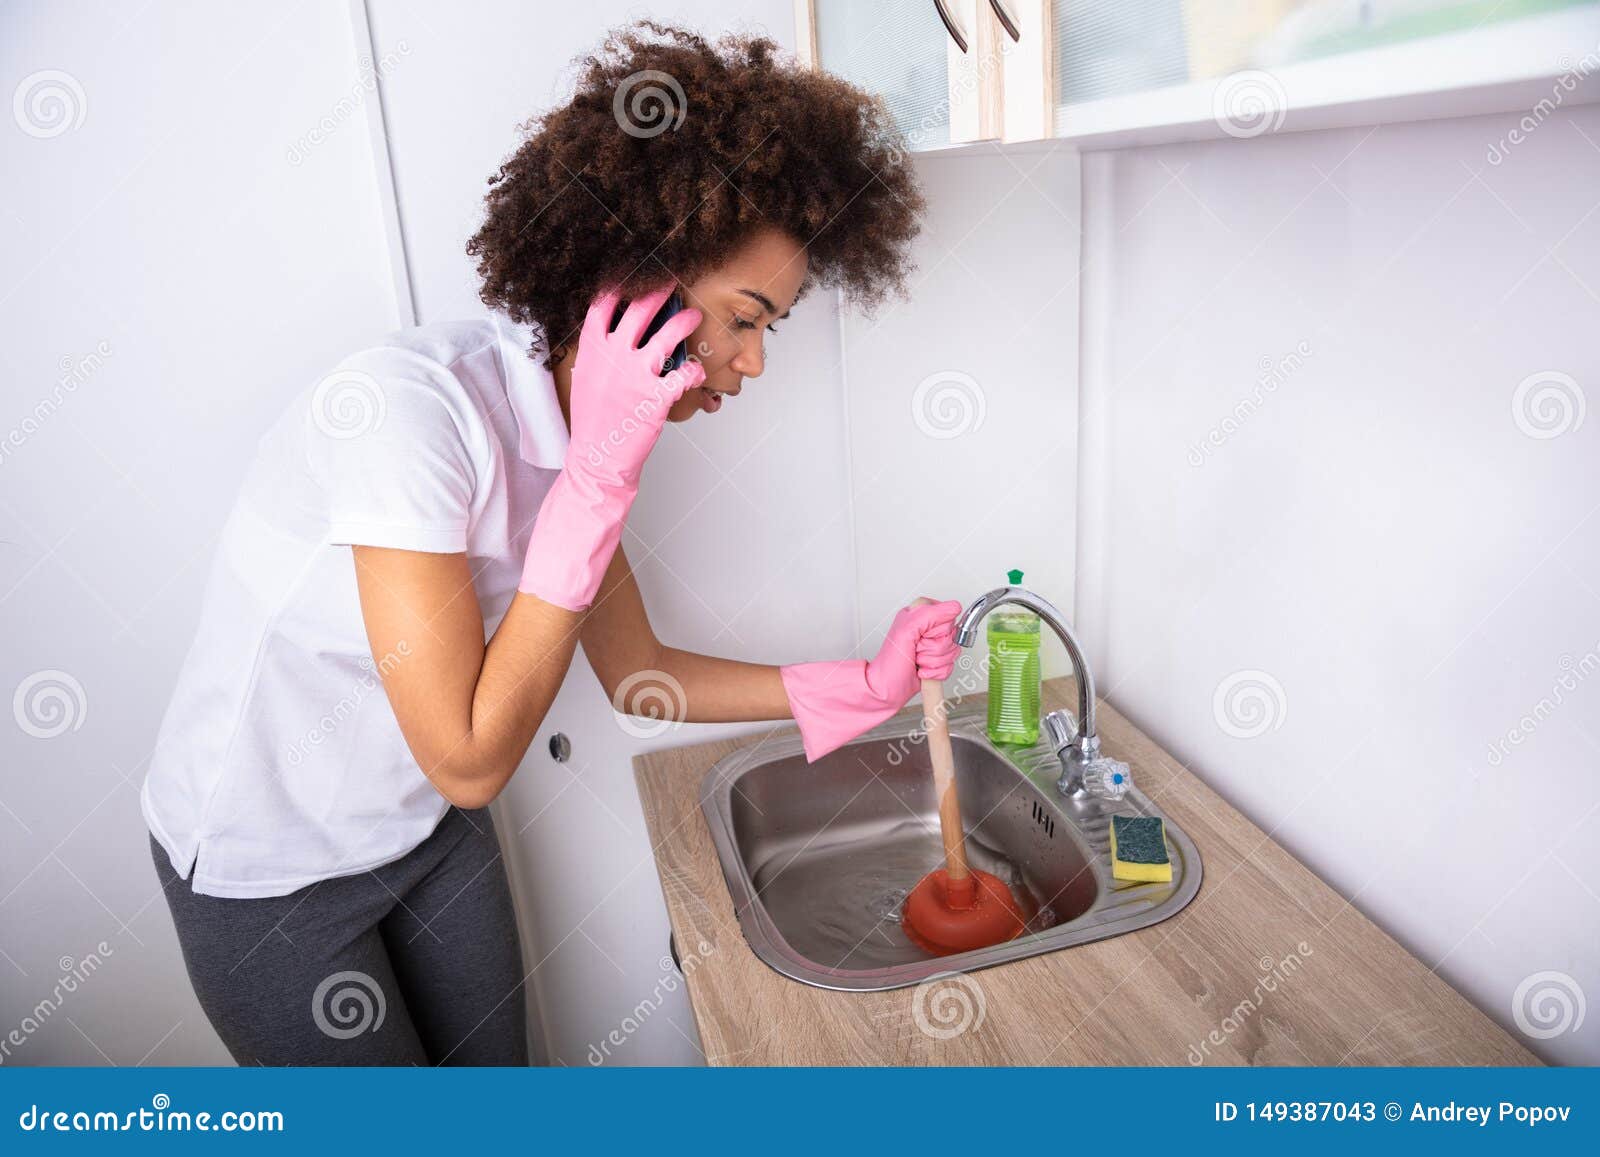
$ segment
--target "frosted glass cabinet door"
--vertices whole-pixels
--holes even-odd
[[[1600,33],[1600,0],[1115,0],[1051,0],[1054,118],[1060,135],[1096,148],[1209,136],[1247,137],[1284,128],[1320,128],[1504,111],[1524,111],[1555,93],[1567,96],[1592,69]]]
[[[807,21],[818,66],[885,98],[897,127],[905,134],[913,152],[951,144],[951,99],[948,58],[950,39],[932,0],[798,0],[797,16],[804,45]]]
[[[911,151],[926,151],[950,145],[989,140],[1020,141],[1051,137],[1056,100],[1052,66],[1056,36],[1050,0],[795,0],[797,38],[802,54],[824,69],[885,97],[896,126],[906,135]]]

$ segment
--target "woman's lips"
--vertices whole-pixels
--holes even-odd
[[[701,408],[708,413],[715,413],[719,411],[723,403],[724,395],[717,391],[704,387],[700,387],[701,397]]]

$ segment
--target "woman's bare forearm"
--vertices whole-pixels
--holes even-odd
[[[624,549],[617,548],[598,596],[582,627],[582,642],[588,660],[619,713],[651,715],[666,709],[681,721],[704,722],[756,721],[793,718],[777,666],[743,662],[671,648],[656,639]]]
[[[447,757],[443,771],[457,792],[486,804],[502,790],[520,764],[556,696],[572,660],[583,615],[518,592],[492,638],[483,649],[481,666],[470,692],[470,703],[465,735],[458,748]]]
[[[572,659],[583,615],[527,595],[516,594],[493,637],[485,644],[483,619],[465,554],[444,555],[362,546],[355,547],[357,579],[366,629],[392,709],[419,769],[449,801],[465,808],[482,807],[498,794],[520,763],[554,699]]]
[[[661,646],[657,659],[659,670],[681,687],[686,710],[685,722],[759,721],[792,718],[792,712],[777,666],[748,663]],[[630,697],[624,693],[620,697],[625,701]]]

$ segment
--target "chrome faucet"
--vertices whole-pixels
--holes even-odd
[[[1095,723],[1095,683],[1084,654],[1061,613],[1046,599],[1020,586],[1005,586],[987,592],[967,607],[955,622],[953,638],[961,647],[970,647],[976,641],[978,624],[992,611],[1001,605],[1014,604],[1032,611],[1052,628],[1067,650],[1079,692],[1077,720],[1065,708],[1047,713],[1041,722],[1063,771],[1056,787],[1065,796],[1091,795],[1115,799],[1121,797],[1132,784],[1127,763],[1102,755]]]

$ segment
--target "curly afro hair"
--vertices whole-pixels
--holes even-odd
[[[765,37],[728,34],[713,44],[695,33],[642,20],[612,32],[594,54],[580,60],[578,85],[570,102],[523,126],[528,137],[490,180],[485,221],[466,247],[477,260],[483,302],[536,329],[533,353],[551,367],[580,329],[588,304],[600,289],[618,287],[629,297],[670,277],[685,285],[718,266],[758,230],[773,226],[806,247],[810,264],[802,293],[815,284],[838,286],[852,302],[869,309],[890,294],[904,296],[910,246],[926,204],[883,100],[836,77],[779,57],[777,44]]]

